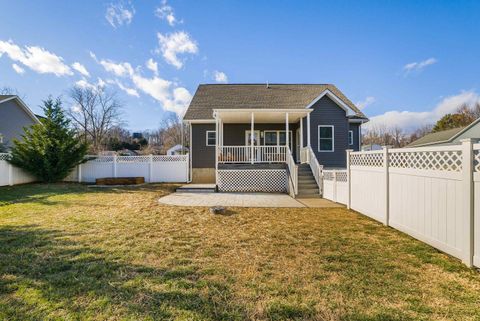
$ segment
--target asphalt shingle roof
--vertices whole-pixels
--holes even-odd
[[[353,110],[362,118],[367,118],[344,94],[333,85],[329,84],[270,84],[267,89],[266,84],[201,84],[198,88],[184,116],[184,120],[207,119],[213,119],[213,109],[301,109],[307,106],[324,91],[328,89]]]
[[[438,132],[430,133],[407,145],[407,147],[414,147],[431,144],[443,142],[448,141],[454,136],[464,129],[466,127],[458,127],[460,128],[456,128],[442,131]]]
[[[0,95],[0,101],[2,101],[9,98],[16,96],[14,95]]]

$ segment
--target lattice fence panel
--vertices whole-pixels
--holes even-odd
[[[334,179],[334,171],[325,171],[324,169],[323,174],[323,180],[329,181],[333,181]]]
[[[218,187],[220,191],[225,192],[279,192],[286,193],[288,188],[288,179],[286,170],[218,170]]]
[[[114,156],[102,156],[88,155],[84,157],[89,161],[87,162],[104,163],[109,163],[113,162],[114,158]]]
[[[0,153],[0,161],[6,161],[10,159],[10,154],[6,153]]]
[[[389,154],[389,166],[393,168],[417,169],[424,170],[449,171],[460,172],[462,169],[462,155],[461,151],[421,151],[417,152],[395,152]]]
[[[476,172],[480,172],[480,150],[475,150],[473,151],[474,155],[474,171]]]
[[[156,162],[179,162],[188,161],[188,155],[154,155],[153,157],[153,161]]]
[[[358,153],[351,153],[350,156],[350,165],[353,166],[376,167],[380,167],[384,166],[384,156],[383,152],[375,152],[371,153],[362,152]]]
[[[336,180],[339,182],[347,182],[347,172],[345,171],[336,171],[335,174],[336,176]]]
[[[150,161],[150,157],[148,156],[118,156],[117,158],[117,162],[120,163],[146,163]]]

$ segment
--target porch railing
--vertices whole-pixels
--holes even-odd
[[[218,146],[218,163],[285,163],[287,160],[287,146],[253,146],[253,150],[251,146]]]
[[[287,146],[287,157],[286,161],[288,169],[289,175],[289,192],[292,197],[296,197],[294,196],[298,194],[298,165],[296,165],[295,160],[294,162],[293,156],[289,148]]]
[[[309,164],[316,182],[319,188],[320,194],[324,193],[323,192],[322,187],[323,189],[323,176],[322,170],[323,172],[323,166],[319,164],[319,163],[312,149],[313,148],[306,146],[308,147],[302,147],[300,151],[300,157],[301,163],[307,163]]]

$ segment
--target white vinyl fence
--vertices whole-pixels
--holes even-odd
[[[474,265],[480,267],[480,144],[474,144],[469,140],[459,145],[418,148],[386,149],[379,151],[357,152],[347,152],[347,169],[342,183],[338,178],[342,171],[324,171],[324,197],[345,204],[350,208],[394,228],[406,233],[447,253],[460,259],[469,266]]]
[[[97,178],[114,177],[144,177],[146,182],[150,183],[159,182],[187,182],[189,177],[189,161],[188,155],[161,155],[139,156],[87,156],[88,161],[78,166],[72,172],[64,181],[94,183]],[[35,181],[34,177],[11,165],[6,160],[9,154],[0,154],[0,186],[27,183]]]

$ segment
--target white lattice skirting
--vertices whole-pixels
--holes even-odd
[[[241,170],[218,170],[217,173],[219,191],[224,192],[277,192],[286,193],[288,189],[288,180],[287,171],[283,169],[278,169],[252,170],[248,169],[248,170],[243,169]]]

